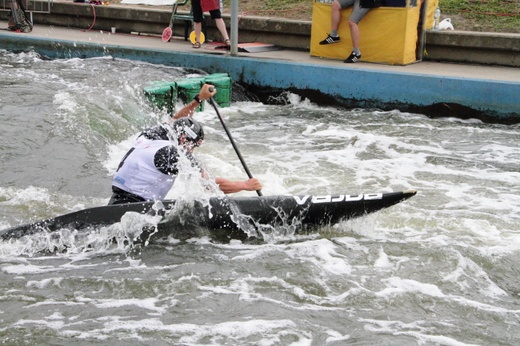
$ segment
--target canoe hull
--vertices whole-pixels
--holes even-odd
[[[226,233],[228,238],[242,238],[260,229],[272,229],[289,224],[299,230],[335,224],[340,221],[362,216],[394,205],[415,195],[414,190],[398,192],[348,195],[298,196],[219,197],[211,198],[206,206],[197,201],[188,206],[182,206],[174,200],[159,202],[147,202],[89,208],[49,219],[0,231],[0,239],[16,239],[42,231],[51,232],[64,228],[80,230],[89,228],[114,224],[121,221],[122,217],[129,212],[159,216],[161,217],[154,234],[158,236],[172,235],[176,237],[182,234],[186,237],[190,228],[204,228],[209,231],[217,231]]]

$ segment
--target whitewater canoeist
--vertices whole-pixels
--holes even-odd
[[[193,150],[202,144],[204,137],[203,127],[192,117],[196,108],[204,101],[210,98],[217,92],[212,85],[204,84],[194,99],[173,116],[170,122],[152,127],[141,132],[134,144],[121,161],[113,179],[112,186],[113,194],[108,205],[147,201],[163,200],[173,185],[181,167],[177,164],[181,155],[185,155],[194,167],[198,167],[204,176],[206,176],[199,164],[192,155]],[[238,192],[246,190],[250,191],[261,190],[262,186],[258,179],[254,178],[243,181],[233,181],[223,178],[216,178],[215,182],[225,194]],[[170,140],[177,140],[177,145]]]

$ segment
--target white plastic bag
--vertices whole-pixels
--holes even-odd
[[[440,22],[439,25],[439,30],[454,30],[454,28],[451,22],[451,18],[446,18]]]

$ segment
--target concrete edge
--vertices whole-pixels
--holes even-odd
[[[509,124],[520,123],[520,83],[475,79],[378,71],[363,69],[339,69],[328,66],[268,59],[224,56],[219,54],[209,54],[178,52],[167,50],[143,48],[132,48],[114,45],[103,45],[68,41],[64,40],[27,37],[8,33],[0,35],[0,41],[4,49],[19,51],[21,47],[26,47],[50,58],[85,58],[105,56],[122,59],[145,61],[151,63],[197,69],[210,73],[227,71],[233,80],[246,86],[265,102],[270,94],[286,91],[293,91],[317,104],[347,107],[377,108],[385,110],[399,109],[401,111],[417,112],[434,117],[476,118],[486,122]]]

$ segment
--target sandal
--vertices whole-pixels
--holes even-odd
[[[201,43],[197,41],[197,42],[194,43],[192,47],[195,48],[201,48]]]

